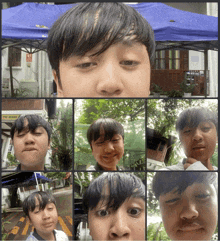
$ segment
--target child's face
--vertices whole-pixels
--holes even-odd
[[[48,203],[45,208],[44,210],[40,210],[39,207],[39,202],[36,198],[36,203],[35,201],[36,206],[33,212],[29,211],[29,216],[31,224],[34,226],[40,236],[44,237],[51,234],[52,232],[56,227],[56,226],[58,219],[58,215],[56,207],[54,203]]]
[[[29,131],[28,126],[28,122],[26,119],[24,122],[24,126],[23,130],[19,133],[15,130],[13,141],[14,149],[16,158],[18,159],[21,164],[22,171],[23,170],[43,170],[44,168],[44,159],[49,148],[50,148],[50,144],[48,142],[48,135],[46,130],[41,126],[37,127],[33,132]]]
[[[100,166],[105,170],[116,170],[116,166],[122,157],[124,153],[124,142],[122,137],[120,134],[116,134],[111,138],[113,139],[104,141],[105,135],[104,131],[102,128],[100,131],[100,136],[96,141],[92,141],[91,145],[92,147],[92,153],[94,157]]]
[[[210,121],[206,121],[204,122],[200,122],[200,124],[196,127],[190,128],[192,127],[184,127],[184,129],[180,131],[180,139],[181,143],[183,146],[186,156],[189,157],[193,158],[199,161],[204,162],[210,159],[213,154],[214,153],[217,140],[217,133],[215,125],[211,122]]]
[[[216,228],[217,222],[218,204],[216,191],[213,184],[195,183],[192,185],[187,187],[183,193],[179,194],[176,188],[170,192],[159,196],[160,209],[164,225],[167,233],[171,240],[210,240]]]
[[[59,71],[62,88],[58,83],[58,77],[54,69],[53,73],[58,89],[58,97],[148,97],[150,84],[150,62],[147,50],[145,45],[137,42],[129,45],[125,43],[117,43],[112,45],[104,52],[98,56],[89,57],[98,51],[99,46],[87,53],[84,57],[80,56],[73,56],[65,61],[60,61]]]
[[[106,204],[101,201],[98,204],[93,210],[89,210],[88,215],[88,221],[90,230],[90,234],[94,240],[145,240],[145,203],[143,199],[139,198],[130,198],[125,200],[125,201],[115,212],[112,208],[106,209]]]

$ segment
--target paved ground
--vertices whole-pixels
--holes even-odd
[[[2,218],[2,223],[4,228],[4,232],[2,233],[6,233],[9,234],[7,240],[26,240],[27,237],[33,229],[33,227],[25,217],[22,208],[16,208],[14,209],[8,209],[6,214],[5,212],[4,216],[4,218],[2,213],[3,220]],[[68,187],[70,188],[65,188],[57,190],[53,193],[57,203],[58,214],[59,214],[58,220],[57,229],[63,231],[68,235],[69,239],[69,240],[73,240],[73,236],[72,234],[73,230],[72,209],[72,187]]]

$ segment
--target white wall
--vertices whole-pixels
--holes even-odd
[[[51,69],[47,54],[45,51],[39,51],[38,53],[32,54],[32,62],[27,64],[26,59],[26,52],[22,51],[21,54],[21,67],[13,67],[13,77],[17,80],[14,80],[14,89],[21,87],[31,89],[33,94],[29,97],[50,97],[52,90],[52,82],[53,78],[52,73],[52,69]],[[10,76],[8,64],[8,48],[2,50],[2,78],[9,78]]]
[[[218,51],[208,51],[208,67],[210,71],[210,96],[215,97],[219,96],[218,95]],[[218,17],[218,3],[216,2],[210,3],[212,2],[208,2],[207,5],[207,15]]]

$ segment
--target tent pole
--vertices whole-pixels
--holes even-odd
[[[204,50],[204,65],[205,69],[204,74],[205,81],[204,86],[205,84],[204,88],[205,86],[204,90],[205,94],[204,92],[205,96],[206,99],[207,97],[207,92],[208,94],[207,89],[208,85],[207,87],[208,83],[207,79],[208,77],[208,51],[206,50]]]
[[[35,171],[34,173],[37,185],[37,190],[40,191],[40,190],[37,178],[36,173]]]

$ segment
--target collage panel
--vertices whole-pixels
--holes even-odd
[[[72,124],[73,120],[72,103],[72,99],[2,99],[2,106],[2,170],[7,171],[44,171],[53,170],[68,171],[72,170],[73,156]]]
[[[162,98],[167,97],[198,96],[208,98],[218,98],[218,2],[189,2],[181,3],[177,2],[155,3],[144,2],[126,3],[103,2],[98,4],[93,2],[61,4],[56,1],[44,4],[32,2],[18,3],[2,2],[2,9],[2,92],[4,97],[44,97],[90,98],[97,97],[106,98],[110,97],[145,98],[160,94]],[[13,81],[13,77],[18,81]]]
[[[147,170],[190,170],[218,170],[218,99],[147,99],[147,106]]]
[[[174,240],[218,240],[218,172],[188,171],[169,171],[167,172],[161,171],[155,172],[147,172],[147,240],[151,241],[160,240],[165,240],[169,241]]]
[[[2,2],[1,89],[1,181],[0,187],[1,201],[1,240],[62,240],[129,240],[138,241],[149,240],[153,241],[172,240],[218,240],[218,199],[218,62],[218,2],[124,2],[75,2],[56,2]]]
[[[2,240],[62,240],[64,241],[73,240],[73,218],[72,214],[73,200],[73,196],[72,185],[73,177],[71,172],[2,172],[1,176],[2,180],[1,196],[2,210],[2,218],[1,222],[2,230]]]
[[[145,203],[146,197],[145,193],[146,179],[146,173],[144,172],[74,172],[74,200],[76,200],[74,207],[74,230],[77,240],[145,240],[146,215],[145,208]]]
[[[121,171],[126,170],[145,171],[146,167],[145,160],[145,99],[140,99],[76,99],[74,108],[75,112],[74,129],[74,143],[75,147],[74,156],[74,170],[92,170],[97,171],[101,170],[108,171],[112,171],[117,170]]]

